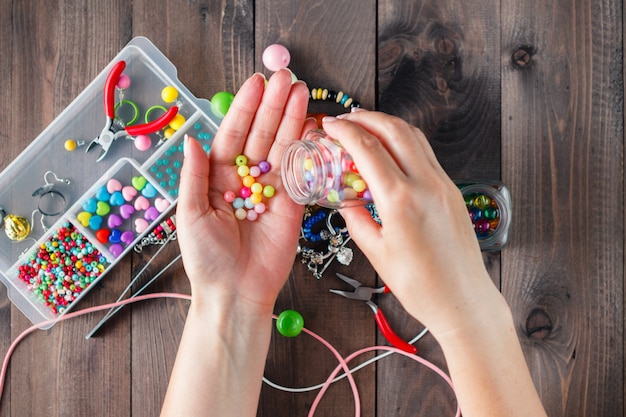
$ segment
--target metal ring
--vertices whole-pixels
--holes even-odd
[[[37,207],[40,213],[44,216],[56,216],[62,213],[66,206],[66,200],[63,194],[53,189],[50,189],[39,195],[38,201],[38,205]],[[48,212],[44,211],[41,207],[41,202],[45,195],[51,195],[53,199],[55,196],[61,198],[62,202],[62,208],[57,212]]]

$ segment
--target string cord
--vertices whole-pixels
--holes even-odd
[[[398,353],[415,360],[431,369],[443,378],[450,386],[454,390],[452,382],[444,372],[433,364],[419,356],[410,354],[389,346],[376,346],[362,349],[350,355],[344,359],[330,343],[320,336],[304,327],[303,331],[325,345],[335,356],[339,363],[322,386],[307,416],[312,417],[323,396],[332,383],[344,377],[348,378],[353,394],[355,402],[355,416],[360,417],[360,401],[358,389],[352,375],[355,371],[375,361],[370,359],[366,364],[362,364],[352,370],[349,369],[348,364],[351,360],[364,353],[377,350],[387,350],[388,352],[373,359],[378,360],[388,354]],[[3,391],[9,364],[12,355],[19,344],[23,340],[30,334],[44,326],[53,325],[63,321],[91,313],[114,308],[141,301],[154,299],[165,298],[179,299],[191,301],[191,295],[172,293],[156,293],[137,296],[124,300],[84,309],[66,314],[57,318],[38,323],[24,330],[11,344],[5,356],[0,373],[0,398],[2,398]],[[460,410],[457,405],[456,417],[460,417]],[[338,377],[336,376],[343,368],[344,374]],[[424,336],[421,334],[416,337]]]
[[[263,378],[263,382],[274,389],[292,393],[302,393],[319,390],[323,388],[326,382],[319,383],[319,384],[306,387],[287,387],[276,383],[264,376]],[[386,357],[391,355],[396,352],[390,351],[386,351],[386,352],[378,355],[350,369],[349,373],[354,373]],[[410,344],[414,344],[428,333],[428,329],[424,328],[420,333],[408,342]],[[335,377],[331,382],[331,384],[339,381],[347,377],[346,373],[344,372]]]

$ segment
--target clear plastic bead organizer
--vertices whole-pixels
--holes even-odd
[[[185,133],[198,138],[208,152],[222,117],[206,99],[197,98],[178,80],[175,66],[146,38],[139,37],[132,40],[56,119],[12,162],[0,174],[0,226],[0,279],[7,288],[8,297],[32,323],[37,324],[52,320],[66,313],[138,243],[160,223],[177,202],[180,171],[182,165],[183,139]],[[172,106],[177,106],[177,118],[155,132],[144,135],[141,148],[130,136],[123,134],[111,143],[107,153],[99,160],[103,146],[96,144],[86,151],[93,139],[99,136],[105,125],[105,86],[108,78],[121,60],[125,63],[121,78],[115,90],[115,131],[131,125],[149,124],[165,116]],[[167,96],[161,92],[167,87],[171,87]]]

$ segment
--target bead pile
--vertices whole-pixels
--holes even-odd
[[[332,204],[339,203],[345,200],[354,200],[358,199],[372,201],[371,193],[366,183],[362,178],[357,168],[352,160],[344,156],[342,159],[342,168],[341,179],[335,182],[331,177],[335,174],[331,168],[327,170],[329,178],[323,182],[326,187],[322,197]],[[316,167],[312,158],[306,158],[303,164],[303,178],[308,184],[309,189],[313,189],[317,177],[322,171],[321,167]],[[343,149],[342,154],[347,155]]]
[[[495,199],[491,198],[489,195],[481,193],[470,193],[463,196],[478,239],[484,239],[492,235],[498,227],[500,222],[500,214],[498,204]]]
[[[180,174],[182,168],[183,152],[183,140],[176,144],[169,145],[168,149],[164,152],[160,158],[156,160],[150,168],[150,172],[158,181],[159,186],[168,193],[171,197],[178,197]],[[209,153],[211,148],[212,138],[211,133],[202,130],[204,125],[200,122],[196,122],[193,126],[195,132],[191,135],[202,141],[202,147],[205,152]]]
[[[48,239],[37,247],[18,268],[18,278],[27,284],[27,288],[35,294],[37,298],[51,308],[54,313],[62,313],[68,306],[72,302],[101,275],[110,264],[108,260],[95,248],[93,244],[70,223],[65,221],[58,230],[50,235]]]
[[[114,178],[109,179],[107,183],[96,190],[95,194],[82,204],[82,210],[76,217],[79,223],[93,231],[97,240],[102,244],[109,245],[108,250],[115,259],[124,252],[125,248],[131,246],[138,235],[142,234],[170,205],[169,201],[160,197],[155,187],[144,176],[133,176],[129,185]]]
[[[255,221],[266,209],[266,205],[263,201],[263,197],[268,199],[274,196],[275,190],[273,186],[260,184],[257,179],[262,174],[269,172],[271,168],[270,164],[266,161],[261,161],[255,166],[248,166],[248,158],[244,155],[238,155],[235,160],[238,175],[242,178],[242,185],[237,194],[233,191],[226,191],[224,194],[224,200],[232,204],[235,211],[235,217],[240,220],[246,219],[250,221]]]

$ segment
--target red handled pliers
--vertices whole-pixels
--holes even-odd
[[[349,299],[363,301],[373,310],[378,327],[385,338],[395,347],[409,353],[414,354],[418,353],[416,347],[401,339],[392,329],[386,319],[382,311],[371,299],[373,294],[380,293],[390,293],[390,289],[386,286],[374,288],[364,286],[358,281],[336,272],[336,276],[356,289],[353,291],[346,291],[331,289],[330,292],[343,296]]]
[[[120,76],[126,67],[126,62],[122,60],[116,63],[111,70],[106,79],[104,89],[104,108],[106,119],[105,125],[100,135],[91,141],[86,150],[88,153],[96,144],[102,148],[97,161],[101,160],[105,157],[114,141],[123,136],[129,136],[146,135],[157,131],[167,126],[178,112],[178,106],[171,106],[166,113],[154,121],[145,124],[130,126],[126,126],[119,120],[115,119],[115,88]]]

